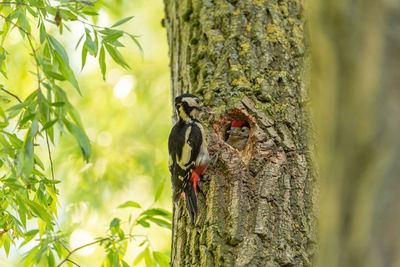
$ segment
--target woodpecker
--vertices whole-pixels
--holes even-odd
[[[234,120],[231,124],[230,128],[227,132],[229,135],[227,142],[230,145],[235,148],[239,150],[243,150],[245,148],[250,132],[250,125],[244,120]]]
[[[201,101],[195,96],[191,94],[184,94],[175,98],[175,106],[178,117],[178,121],[173,127],[169,136],[168,146],[169,154],[169,168],[171,176],[171,180],[173,189],[173,201],[177,202],[183,191],[186,200],[186,204],[190,217],[192,226],[195,222],[197,217],[197,196],[196,198],[197,184],[201,175],[205,172],[209,159],[209,154],[207,148],[207,139],[205,135],[205,131],[198,119],[200,113],[203,109]]]

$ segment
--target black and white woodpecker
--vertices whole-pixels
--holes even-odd
[[[226,132],[230,135],[229,136],[226,142],[233,147],[239,150],[243,150],[245,147],[247,143],[250,132],[250,127],[249,123],[243,120],[235,120],[233,121],[232,121],[230,129]]]
[[[169,167],[173,190],[173,199],[174,203],[178,201],[183,192],[186,200],[186,206],[188,210],[192,224],[196,223],[197,213],[197,196],[196,198],[197,183],[201,175],[205,172],[209,159],[209,154],[207,148],[207,140],[204,129],[198,119],[200,112],[204,109],[201,101],[195,96],[191,94],[183,94],[175,98],[175,106],[178,117],[178,121],[173,127],[169,136],[168,146],[169,154]]]

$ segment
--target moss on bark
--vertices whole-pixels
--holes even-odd
[[[213,112],[204,121],[209,132],[211,156],[216,153],[215,162],[210,166],[200,185],[199,200],[199,217],[195,226],[191,227],[183,200],[174,209],[174,217],[171,266],[309,266],[315,250],[315,240],[313,208],[313,190],[314,178],[311,171],[311,164],[307,146],[306,116],[302,103],[306,102],[305,80],[302,74],[302,67],[305,57],[303,1],[255,0],[251,1],[229,0],[165,0],[166,17],[164,21],[167,29],[170,50],[173,96],[188,92],[198,95]],[[251,135],[244,151],[239,151],[226,144],[225,131],[233,119],[244,119],[251,124]]]

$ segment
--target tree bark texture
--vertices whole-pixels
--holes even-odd
[[[297,0],[280,1],[272,0],[165,0],[166,17],[164,21],[167,31],[170,50],[170,64],[172,80],[172,99],[182,93],[192,93],[200,97],[210,110],[203,123],[209,134],[209,150],[213,160],[201,182],[198,194],[199,214],[195,225],[191,227],[184,201],[180,201],[174,208],[171,266],[310,266],[315,251],[314,184],[315,176],[312,171],[310,155],[307,148],[307,114],[303,105],[307,100],[305,79],[303,73],[305,57],[303,1]],[[226,143],[226,133],[232,120],[244,119],[251,125],[251,132],[245,150],[238,151]]]

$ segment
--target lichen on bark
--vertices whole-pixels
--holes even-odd
[[[229,0],[165,0],[166,17],[165,21],[170,49],[172,86],[172,97],[187,92],[198,95],[212,112],[205,118],[204,123],[209,133],[209,151],[216,159],[209,167],[200,184],[199,201],[199,217],[194,227],[190,225],[184,202],[180,201],[174,212],[171,266],[309,266],[315,250],[315,240],[313,208],[314,177],[312,173],[310,157],[307,147],[307,116],[302,104],[307,98],[302,68],[305,56],[303,1],[255,0],[251,1]],[[226,143],[225,132],[231,121],[238,118],[244,119],[250,123],[251,133],[245,150],[238,151]]]

